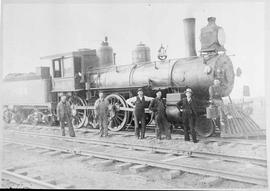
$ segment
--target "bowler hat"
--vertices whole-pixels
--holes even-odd
[[[188,93],[187,92],[194,94],[193,93],[192,89],[189,88],[188,87],[184,93]]]
[[[142,91],[144,90],[142,88],[138,88],[137,92]]]

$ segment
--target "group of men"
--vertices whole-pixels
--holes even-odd
[[[168,122],[166,114],[166,105],[162,97],[162,91],[157,89],[156,94],[156,98],[149,97],[144,95],[142,87],[137,90],[137,96],[129,98],[126,102],[129,105],[134,108],[133,112],[135,127],[135,136],[139,139],[144,139],[145,137],[146,126],[145,117],[145,109],[147,106],[146,102],[150,102],[148,109],[152,111],[156,126],[155,131],[157,139],[161,139],[162,131],[168,140],[171,139],[171,124]],[[193,92],[190,88],[187,88],[185,92],[186,97],[178,101],[176,105],[179,110],[182,111],[182,120],[184,127],[184,137],[185,141],[190,141],[190,134],[194,143],[197,143],[198,141],[195,129],[195,125],[198,114],[197,115],[198,100],[192,96]],[[110,119],[109,106],[109,102],[105,99],[104,94],[101,90],[99,93],[99,98],[95,101],[94,108],[94,117],[98,122],[100,130],[100,136],[108,137],[108,127]],[[62,96],[61,100],[58,104],[57,109],[57,114],[60,124],[63,136],[65,136],[65,132],[64,125],[67,121],[69,128],[69,132],[70,136],[74,137],[75,135],[74,130],[71,123],[71,111],[69,103],[66,100],[66,96]],[[222,90],[220,86],[220,80],[215,79],[213,85],[209,89],[209,93],[210,103],[215,104],[218,108],[220,119],[221,126],[224,125],[224,116],[222,108],[223,103],[222,98]]]

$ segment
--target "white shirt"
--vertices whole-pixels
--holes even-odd
[[[126,100],[127,104],[131,106],[132,107],[134,107],[134,103],[136,102],[137,96],[133,96],[135,97],[132,97]],[[144,96],[145,100],[146,101],[150,101],[154,99],[154,98],[146,96]],[[142,100],[142,97],[139,96],[140,100]]]

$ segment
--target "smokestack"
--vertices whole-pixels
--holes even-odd
[[[185,18],[184,20],[183,18],[184,28],[184,32],[186,48],[186,56],[188,57],[193,56],[197,56],[196,52],[195,43],[195,18]]]

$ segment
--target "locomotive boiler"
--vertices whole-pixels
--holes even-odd
[[[131,114],[125,100],[136,93],[136,88],[143,87],[146,95],[155,97],[155,90],[161,89],[166,96],[167,106],[167,114],[168,118],[174,125],[179,127],[181,124],[180,116],[181,114],[174,104],[184,96],[183,92],[188,87],[193,89],[195,96],[206,102],[198,108],[201,115],[197,123],[197,129],[198,133],[204,136],[211,135],[214,131],[214,127],[211,121],[205,118],[205,108],[207,107],[208,93],[209,86],[212,85],[214,79],[217,78],[221,81],[223,89],[223,97],[227,96],[232,92],[234,81],[234,71],[232,63],[229,57],[225,54],[224,41],[224,34],[223,29],[215,24],[215,18],[210,16],[208,25],[201,30],[201,44],[200,56],[196,56],[195,41],[195,18],[184,19],[185,39],[187,54],[187,58],[176,59],[172,59],[150,62],[150,49],[141,43],[136,48],[133,52],[133,64],[121,66],[112,65],[108,64],[106,68],[100,68],[93,70],[90,65],[86,73],[87,77],[86,85],[87,97],[88,100],[92,100],[93,90],[97,89],[105,91],[108,95],[108,99],[112,102],[118,102],[119,106],[118,111],[122,116],[114,123],[117,124],[109,129],[117,131],[125,127],[129,120]],[[112,92],[116,94],[109,94]]]
[[[215,130],[215,126],[211,120],[205,117],[205,110],[208,105],[208,90],[214,79],[216,78],[220,79],[223,89],[223,97],[227,96],[231,93],[234,83],[234,69],[231,61],[224,47],[224,32],[222,27],[216,25],[215,18],[209,17],[207,26],[202,29],[200,34],[201,48],[197,57],[195,45],[195,18],[184,18],[185,45],[187,53],[186,58],[160,60],[154,61],[150,61],[150,48],[142,43],[138,44],[132,53],[132,63],[125,65],[117,65],[115,59],[115,54],[106,37],[98,50],[84,49],[68,53],[48,56],[42,58],[51,60],[52,64],[52,80],[51,97],[55,99],[50,102],[55,103],[63,93],[69,95],[72,103],[73,123],[74,127],[80,128],[85,125],[97,126],[93,114],[94,104],[99,90],[104,91],[111,108],[114,112],[113,121],[109,129],[113,131],[118,131],[132,125],[132,109],[127,105],[126,100],[132,96],[135,96],[137,88],[143,88],[147,96],[154,97],[156,89],[161,89],[166,98],[167,109],[166,109],[168,120],[172,123],[175,128],[181,128],[181,112],[176,107],[176,102],[180,100],[184,95],[184,91],[187,87],[192,88],[194,95],[202,101],[198,109],[200,116],[197,121],[196,128],[197,132],[203,136],[209,136],[213,134]],[[148,123],[152,122],[150,113],[146,108],[146,113],[148,113]],[[50,113],[55,114],[55,110],[53,108]]]

